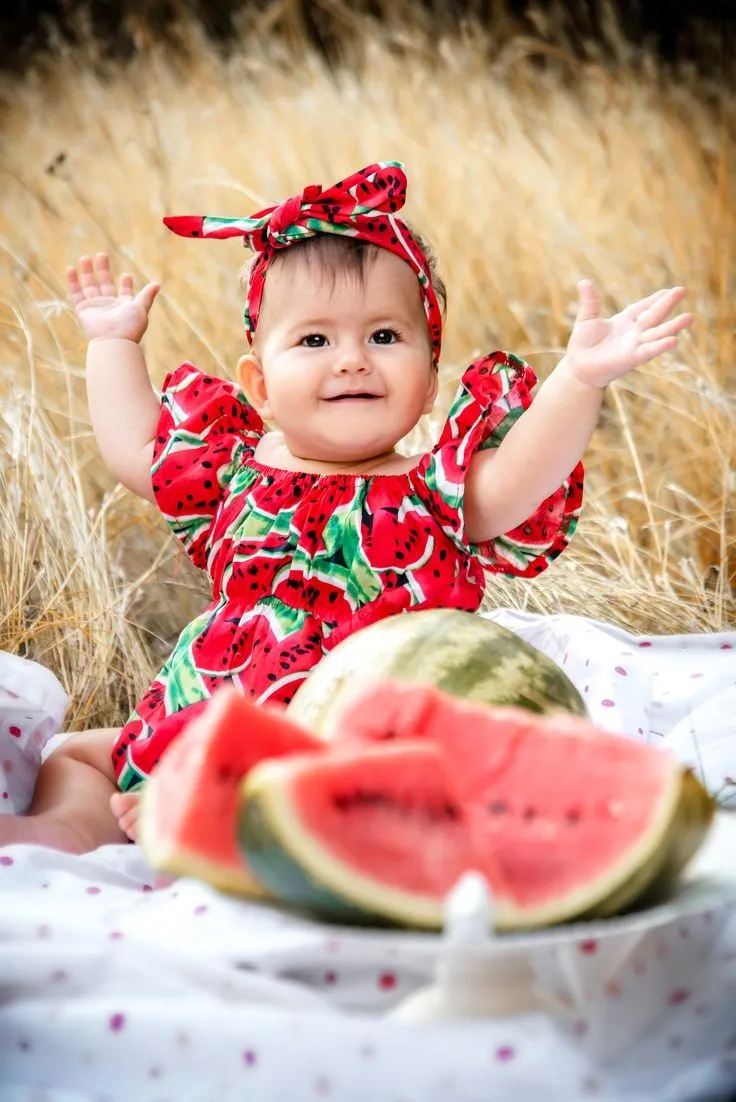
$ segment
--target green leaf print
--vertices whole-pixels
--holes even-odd
[[[205,687],[203,680],[194,663],[190,650],[180,649],[178,643],[176,649],[167,665],[166,676],[162,671],[161,680],[165,680],[165,700],[166,714],[171,714],[196,701],[206,699],[209,695]]]
[[[159,675],[159,679],[165,686],[166,714],[170,714],[195,701],[206,699],[208,694],[201,676],[194,663],[192,645],[213,617],[213,612],[210,608],[206,613],[194,618],[182,631],[168,660]]]

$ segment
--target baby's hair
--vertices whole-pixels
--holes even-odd
[[[270,263],[270,267],[290,262],[290,258],[298,256],[310,263],[314,260],[323,271],[330,273],[334,279],[340,274],[347,273],[356,276],[362,284],[369,265],[382,250],[379,246],[346,235],[330,234],[317,234],[277,251]],[[439,273],[437,257],[428,241],[412,228],[412,234],[426,257],[427,267],[444,320],[447,306],[447,293],[445,284]],[[253,260],[249,260],[240,271],[240,287],[247,294],[250,270]]]

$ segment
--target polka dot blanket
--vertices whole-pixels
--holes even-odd
[[[329,1099],[345,1102],[479,1102],[531,1101],[676,1102],[731,1098],[736,1088],[736,818],[727,808],[734,805],[736,682],[736,635],[638,638],[577,616],[540,617],[503,610],[491,615],[557,660],[585,695],[596,722],[660,744],[695,765],[725,807],[676,904],[601,924],[489,940],[478,952],[491,961],[499,982],[491,1016],[472,1020],[412,1021],[408,1000],[432,980],[442,938],[403,933],[340,929],[261,905],[230,899],[191,879],[160,883],[134,846],[107,847],[80,858],[22,845],[0,849],[0,1102],[151,1102],[253,1098],[287,1102]],[[27,770],[16,768],[21,755],[32,773],[49,732],[60,725],[63,694],[41,697],[28,676],[23,696],[17,679],[8,696],[4,659],[0,654],[0,752],[3,792],[20,771],[27,779],[12,792],[18,807],[28,800]]]

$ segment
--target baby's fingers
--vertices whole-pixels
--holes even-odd
[[[664,321],[672,310],[685,296],[686,292],[683,287],[675,287],[662,294],[657,298],[644,310],[639,313],[638,321],[642,329],[648,329]]]
[[[662,324],[646,329],[641,332],[641,343],[645,344],[664,339],[674,336],[692,325],[693,318],[691,314],[687,313],[682,313],[673,318],[668,320]]]
[[[131,275],[127,272],[121,274],[118,293],[120,297],[133,297],[133,280]]]
[[[160,285],[153,282],[147,285],[136,295],[135,300],[138,303],[145,309],[148,314],[156,297],[160,289]]]
[[[637,349],[635,355],[635,360],[636,366],[642,366],[665,352],[673,350],[677,344],[677,336],[669,337],[640,344]]]
[[[104,296],[114,296],[115,290],[110,268],[110,263],[107,254],[101,252],[96,255],[94,265],[99,292]]]
[[[71,302],[75,307],[79,302],[83,301],[84,296],[76,267],[70,266],[67,269],[67,290],[68,296]]]

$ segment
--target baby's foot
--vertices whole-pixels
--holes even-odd
[[[117,792],[110,798],[110,805],[112,812],[116,819],[119,827],[132,841],[137,842],[140,793],[132,791],[128,792]]]
[[[0,847],[17,844],[27,844],[36,845],[71,853],[83,853],[89,851],[91,846],[74,824],[63,822],[51,815],[0,815]]]

